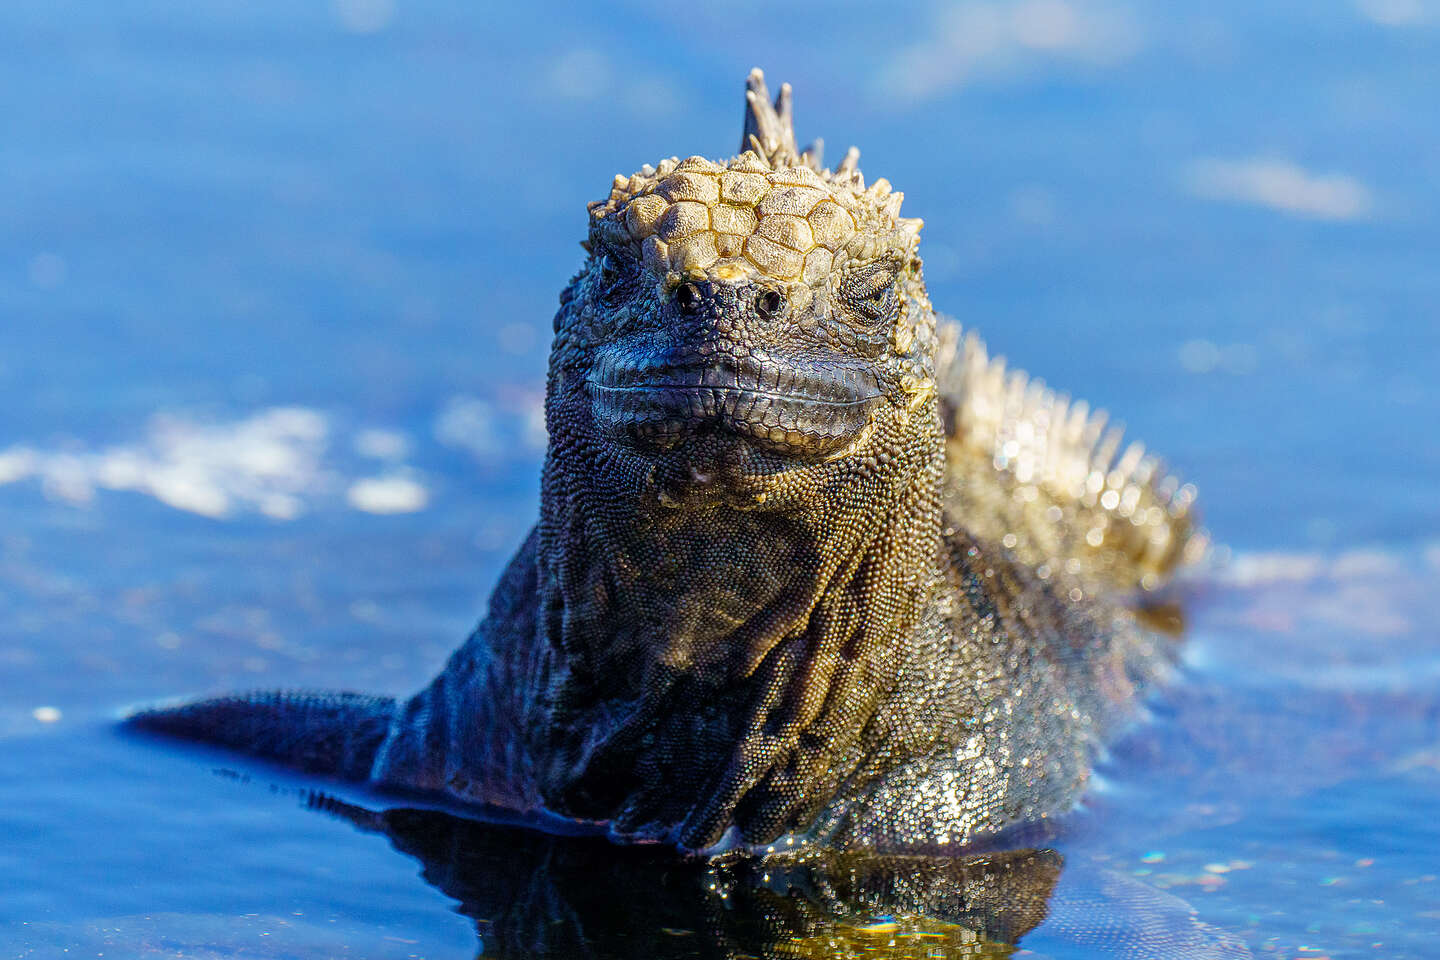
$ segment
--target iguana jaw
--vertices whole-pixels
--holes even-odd
[[[874,371],[858,363],[843,364],[814,359],[686,356],[655,359],[618,351],[601,354],[587,382],[596,423],[606,434],[641,451],[662,454],[702,434],[717,432],[742,439],[765,451],[796,459],[822,458],[851,445],[864,430],[882,394]]]

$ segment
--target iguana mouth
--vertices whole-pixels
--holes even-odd
[[[788,456],[824,456],[846,447],[862,433],[882,395],[873,371],[853,365],[799,359],[713,358],[704,361],[666,362],[635,362],[602,354],[586,382],[597,424],[611,436],[647,451],[665,451],[696,434],[718,430],[745,438],[764,450]]]

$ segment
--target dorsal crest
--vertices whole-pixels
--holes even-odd
[[[784,82],[772,104],[762,69],[752,68],[746,80],[746,106],[740,152],[752,151],[774,167],[805,165],[818,173],[822,171],[823,151],[823,140],[816,139],[802,151],[798,149],[793,124],[792,90],[790,84]]]

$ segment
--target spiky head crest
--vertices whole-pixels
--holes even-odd
[[[750,275],[812,286],[821,283],[848,262],[888,255],[907,260],[914,251],[922,221],[899,216],[903,196],[882,178],[867,188],[858,166],[859,151],[852,147],[836,169],[823,168],[820,140],[801,151],[796,148],[790,85],[784,84],[772,105],[762,72],[757,67],[747,77],[745,122],[740,153],[725,161],[671,157],[626,176],[616,176],[608,198],[591,204],[592,236],[613,248],[630,248],[645,267],[657,275],[682,277],[708,273],[736,281]]]

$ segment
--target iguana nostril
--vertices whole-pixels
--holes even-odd
[[[702,301],[703,296],[697,285],[692,282],[687,282],[680,287],[676,295],[676,300],[681,309],[688,312],[696,309]]]
[[[773,290],[765,290],[758,294],[755,303],[755,309],[762,318],[773,319],[779,316],[784,310],[786,303],[786,298],[781,292]]]

